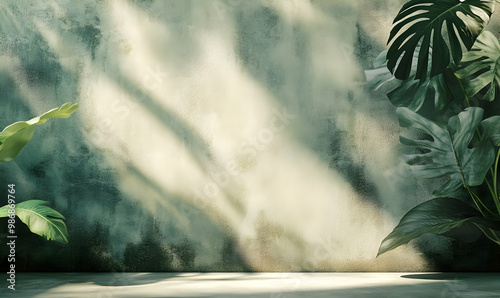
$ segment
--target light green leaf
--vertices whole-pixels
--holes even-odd
[[[390,100],[395,106],[400,107],[404,106],[414,111],[418,111],[422,106],[426,100],[432,100],[436,110],[441,110],[453,101],[453,96],[448,86],[444,73],[427,79],[423,82],[414,79],[414,76],[403,81],[402,84],[387,94]]]
[[[483,132],[483,138],[490,139],[494,145],[499,146],[500,146],[500,116],[492,116],[482,122]]]
[[[392,104],[398,107],[407,107],[414,111],[418,111],[427,99],[432,101],[436,110],[441,110],[453,101],[454,97],[451,88],[457,88],[459,82],[451,71],[429,78],[422,82],[415,79],[415,71],[413,71],[409,78],[402,81],[395,78],[388,69],[386,57],[387,51],[383,51],[374,61],[374,69],[366,70],[365,73],[369,87],[375,90],[386,84],[394,82],[400,84],[389,91],[387,95]],[[417,48],[413,61],[414,67],[416,67],[418,56],[418,50]]]
[[[387,54],[387,50],[384,50],[377,56],[373,62],[374,67],[373,69],[365,70],[365,76],[370,89],[375,90],[379,89],[383,85],[396,80],[392,74],[387,67],[387,60],[386,58]],[[400,82],[399,80],[396,81]]]
[[[398,108],[397,113],[401,126],[414,128],[430,136],[433,140],[411,140],[403,137],[399,137],[403,144],[416,147],[422,149],[425,153],[411,154],[404,156],[406,162],[411,165],[412,172],[419,178],[432,178],[447,177],[449,181],[439,189],[434,192],[434,196],[450,196],[461,187],[465,187],[481,185],[489,168],[493,164],[495,156],[495,141],[498,136],[498,131],[494,131],[500,126],[500,116],[493,117],[481,122],[483,112],[481,108],[473,107],[467,109],[456,116],[451,117],[446,127],[431,121],[406,108]],[[484,131],[483,139],[470,149],[469,147],[476,129],[480,124]]]
[[[462,43],[468,51],[472,46],[477,37],[488,22],[494,6],[495,0],[434,0],[410,0],[402,8],[394,20],[389,39],[390,46],[388,52],[388,67],[397,79],[407,79],[410,75],[414,53],[417,47],[420,46],[420,51],[418,55],[418,65],[416,71],[416,78],[422,81],[427,77],[429,62],[430,64],[430,76],[432,77],[443,72],[453,61],[457,65],[462,57]],[[432,47],[432,54],[429,52]]]
[[[15,213],[29,228],[32,232],[41,236],[48,240],[52,240],[66,244],[68,241],[68,234],[64,220],[65,218],[58,212],[44,205],[48,202],[40,200],[30,200],[15,205]],[[0,217],[7,217],[9,206],[7,205],[0,208]]]
[[[463,80],[466,92],[469,97],[473,96],[486,87],[488,87],[488,90],[482,99],[489,101],[493,101],[500,85],[500,45],[497,38],[490,31],[484,31],[478,38],[470,51],[464,55],[461,65],[461,67],[457,72],[457,76]]]
[[[0,134],[0,162],[7,162],[15,158],[22,148],[30,141],[34,134],[34,126],[44,124],[49,118],[67,118],[78,109],[78,104],[65,103],[60,108],[56,108],[47,112],[42,115],[27,121],[16,122],[6,127]]]
[[[463,226],[472,224],[485,231],[495,230],[500,231],[500,222],[483,217],[479,211],[459,200],[451,198],[437,198],[425,202],[415,207],[405,214],[399,223],[394,229],[382,242],[379,249],[378,256],[399,246],[407,243],[413,239],[417,238],[426,233],[438,234],[442,234],[446,235],[447,233]]]

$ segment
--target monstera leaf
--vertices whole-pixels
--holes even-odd
[[[497,38],[490,31],[484,31],[478,38],[476,42],[470,51],[464,55],[461,69],[457,71],[457,75],[460,79],[464,79],[465,90],[468,96],[474,96],[485,87],[489,86],[488,90],[482,99],[489,101],[493,101],[500,84],[500,45]]]
[[[40,116],[34,118],[28,121],[23,121],[14,123],[6,127],[0,134],[0,162],[7,162],[13,159],[28,142],[30,141],[34,134],[34,126],[44,124],[49,118],[67,118],[78,109],[78,104],[65,103],[61,107],[49,111]]]
[[[482,121],[483,133],[483,138],[490,139],[493,144],[497,146],[500,146],[500,122],[498,119],[500,116],[494,116]]]
[[[435,109],[439,111],[446,107],[446,106],[454,100],[453,94],[449,89],[454,86],[448,83],[452,80],[456,80],[453,76],[449,76],[447,81],[446,74],[442,73],[431,78],[428,78],[422,82],[414,79],[414,76],[403,81],[400,86],[391,91],[387,95],[391,102],[396,106],[400,107],[405,106],[414,111],[418,111],[422,106],[426,100],[432,100],[434,104]]]
[[[379,89],[383,85],[396,80],[392,73],[388,70],[387,65],[387,50],[384,50],[376,57],[373,63],[374,67],[373,69],[365,70],[365,76],[368,84],[371,89],[375,90]]]
[[[66,244],[68,241],[68,234],[65,223],[63,221],[65,218],[58,212],[44,205],[48,202],[40,200],[30,200],[15,205],[15,213],[29,228],[32,232],[41,236],[48,240],[52,240]],[[9,204],[0,208],[0,217],[7,217],[8,215]]]
[[[415,50],[420,47],[418,58],[418,65],[416,69],[416,78],[422,81],[427,77],[430,60],[430,76],[432,77],[443,72],[453,62],[457,65],[462,57],[462,43],[468,51],[472,46],[477,37],[488,22],[494,6],[494,0],[411,0],[402,7],[393,23],[388,42],[390,46],[387,56],[389,70],[399,79],[407,79],[410,75]],[[429,59],[430,48],[432,48],[432,59]]]
[[[406,107],[414,111],[418,111],[422,106],[426,100],[432,100],[437,111],[441,110],[454,100],[454,96],[450,89],[459,87],[458,82],[452,73],[443,73],[431,78],[428,78],[424,81],[415,80],[415,71],[413,71],[409,78],[402,81],[395,78],[388,69],[386,57],[387,51],[383,51],[374,61],[374,69],[366,70],[365,73],[368,85],[375,90],[386,84],[393,82],[400,83],[396,87],[391,90],[387,95],[392,104],[398,107]],[[416,54],[413,60],[414,68],[416,66],[418,55],[418,48]]]
[[[413,173],[419,178],[434,178],[445,177],[449,178],[445,185],[434,192],[434,196],[449,196],[461,187],[477,186],[483,183],[486,173],[495,160],[495,144],[498,139],[498,128],[500,128],[500,116],[493,117],[481,122],[483,112],[481,108],[473,107],[467,109],[456,116],[451,117],[446,128],[425,118],[406,108],[398,108],[397,113],[401,126],[414,128],[430,136],[433,140],[411,140],[403,137],[399,137],[403,144],[423,149],[424,153],[406,155],[405,160],[411,167]],[[484,131],[482,140],[476,143],[473,147],[469,148],[476,129],[480,124]]]
[[[415,207],[405,214],[399,223],[394,229],[382,242],[379,249],[378,256],[399,246],[407,243],[413,239],[427,233],[447,235],[449,232],[467,225],[476,227],[487,236],[493,238],[493,233],[500,231],[500,221],[484,218],[479,211],[459,200],[451,198],[437,198],[425,202]]]

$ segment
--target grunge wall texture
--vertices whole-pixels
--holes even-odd
[[[415,180],[402,160],[398,138],[400,131],[393,108],[383,93],[367,90],[363,71],[384,48],[392,20],[403,1],[315,1],[297,0],[263,1],[211,0],[127,1],[4,1],[0,2],[0,127],[30,118],[69,101],[81,104],[79,110],[69,119],[53,119],[35,132],[35,137],[14,161],[0,165],[0,189],[6,193],[8,183],[15,183],[19,201],[42,198],[66,217],[70,238],[69,245],[47,242],[17,223],[18,237],[16,268],[23,271],[351,271],[498,270],[499,250],[484,240],[468,245],[436,236],[427,236],[375,259],[379,243],[388,234],[407,210],[430,197],[429,182]],[[7,223],[0,221],[0,238],[5,239]]]

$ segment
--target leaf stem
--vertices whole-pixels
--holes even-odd
[[[467,189],[476,206],[481,213],[482,215],[486,217],[486,215],[483,211],[482,208],[480,208],[477,202],[479,202],[485,210],[489,212],[492,215],[496,217],[498,216],[490,210],[489,209],[481,200],[470,188],[471,187],[467,187]]]
[[[485,181],[492,196],[499,216],[500,214],[500,199],[498,194],[497,183],[497,173],[498,165],[500,154],[500,150],[499,150],[496,158],[494,170],[491,166],[490,171],[492,175],[493,181],[493,189],[486,176],[484,180]],[[453,72],[458,81],[468,105],[468,107],[472,107],[471,106],[470,102],[464,87],[460,79],[456,75],[454,69]],[[482,141],[482,136],[479,128],[476,128],[475,135],[476,141]],[[496,215],[490,211],[474,193],[468,188],[469,192],[473,197],[475,196],[479,201],[491,214]],[[495,1],[500,2],[499,0]],[[477,203],[474,201],[476,204],[477,207]]]
[[[477,202],[476,203],[475,195],[470,189],[468,186],[467,189],[472,199],[478,210],[478,212],[479,210],[484,217],[484,215],[483,211],[479,206]]]
[[[484,181],[485,181],[492,196],[495,203],[496,208],[500,215],[500,205],[497,199],[496,198],[496,192],[495,192],[487,178],[485,177]],[[493,174],[493,171],[490,167],[490,169],[492,172]],[[493,177],[494,179],[496,178],[494,177]]]
[[[500,240],[495,231],[491,229],[489,230],[491,230],[493,235],[497,241],[498,244],[500,244]]]
[[[453,73],[459,84],[462,91],[467,102],[468,107],[472,107],[471,106],[468,96],[467,97],[467,92],[466,92],[461,80],[460,79],[456,74],[455,69],[451,68],[450,68],[453,72]]]
[[[500,216],[500,198],[498,192],[497,181],[498,175],[497,177],[498,171],[498,166],[500,158],[500,148],[497,153],[496,159],[494,164],[493,177],[494,200],[499,214]]]
[[[454,69],[452,69],[453,73],[455,76],[458,82],[463,93],[465,99],[466,99],[468,108],[469,107],[472,107],[470,103],[470,101],[464,86],[463,86],[462,82],[458,76],[456,74]],[[482,138],[479,128],[476,128],[475,133],[475,137],[477,141],[480,141]],[[500,1],[500,0],[498,0],[496,1]]]
[[[499,245],[500,245],[500,240],[497,235],[496,231],[486,227],[483,227],[480,225],[475,224],[483,233],[485,236],[495,243]]]

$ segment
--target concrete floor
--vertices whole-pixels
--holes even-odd
[[[53,298],[62,297],[66,298],[77,297],[216,297],[220,298],[231,297],[237,298],[256,297],[276,298],[295,297],[456,297],[500,297],[500,273],[102,273],[25,273],[16,275],[16,289],[15,293],[4,286],[0,291],[0,297],[48,297]]]

